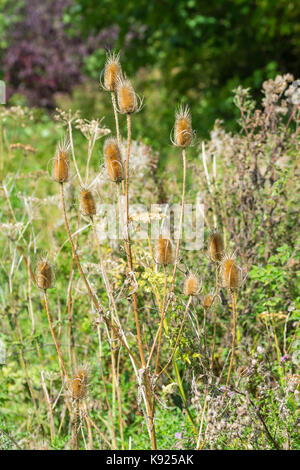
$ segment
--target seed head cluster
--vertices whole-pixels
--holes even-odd
[[[119,183],[124,179],[124,169],[120,150],[116,138],[107,138],[104,144],[104,154],[107,171],[109,176],[110,180],[114,182]]]
[[[96,213],[96,206],[95,201],[93,195],[91,191],[87,189],[82,189],[80,193],[80,202],[81,208],[85,215],[90,216],[94,216]]]
[[[165,238],[161,235],[160,235],[157,241],[156,246],[156,262],[157,264],[166,266],[167,265],[172,264],[173,260],[172,245],[171,241],[167,238]]]

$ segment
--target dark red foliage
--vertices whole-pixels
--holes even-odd
[[[118,27],[112,27],[101,31],[96,35],[83,39],[79,35],[70,37],[62,20],[64,9],[70,6],[73,0],[26,0],[21,12],[22,19],[17,23],[9,33],[9,46],[3,57],[2,68],[4,72],[4,79],[7,85],[8,97],[14,93],[21,93],[26,96],[29,105],[46,107],[51,109],[55,106],[54,99],[54,93],[63,92],[69,93],[74,85],[80,83],[83,79],[82,69],[85,58],[96,49],[100,47],[112,48],[118,36]]]

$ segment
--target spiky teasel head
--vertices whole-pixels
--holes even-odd
[[[109,177],[113,182],[120,183],[124,178],[124,169],[120,150],[116,139],[111,137],[106,139],[104,143],[104,154],[107,170]]]
[[[48,260],[47,256],[44,255],[37,261],[36,266],[36,283],[39,288],[45,291],[51,288],[52,287],[53,279],[53,272],[52,267],[49,261]]]
[[[66,139],[62,141],[57,145],[55,156],[53,163],[53,169],[52,174],[53,178],[56,182],[63,183],[67,182],[69,178],[69,143]]]
[[[217,263],[221,261],[224,255],[224,247],[223,238],[222,236],[219,232],[215,231],[210,234],[208,244],[208,249],[210,257],[213,262]]]
[[[96,206],[95,201],[93,195],[91,191],[85,188],[82,188],[79,196],[81,209],[84,214],[91,217],[95,215],[96,213]]]
[[[74,377],[73,376],[71,387],[72,397],[74,401],[78,401],[82,400],[86,397],[88,388],[88,372],[87,368],[82,367],[84,368],[79,369]]]
[[[130,81],[126,77],[121,75],[117,80],[117,89],[118,111],[122,114],[130,114],[134,113],[139,112],[142,107],[142,100],[136,93]]]
[[[103,86],[106,91],[115,92],[117,89],[117,82],[118,78],[122,73],[121,67],[119,59],[121,54],[113,52],[108,52],[106,57],[106,61],[104,69],[104,82]]]
[[[190,273],[186,278],[184,284],[184,294],[188,296],[194,296],[198,294],[199,292],[199,283],[197,278],[194,274]]]
[[[167,238],[162,236],[160,234],[156,244],[156,262],[157,264],[165,266],[173,263],[173,250],[171,241]]]
[[[221,262],[221,272],[222,286],[227,289],[236,289],[240,287],[242,281],[241,268],[237,264],[234,255],[229,254],[224,256]]]
[[[176,112],[175,117],[174,134],[174,138],[172,141],[175,146],[181,147],[185,148],[190,146],[193,144],[194,134],[192,127],[192,123],[190,110],[188,106],[182,106],[182,104]]]
[[[202,306],[205,310],[209,310],[211,307],[214,301],[214,295],[210,293],[209,293],[204,296],[203,296],[201,301],[202,305]]]

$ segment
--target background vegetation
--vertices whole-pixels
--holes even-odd
[[[205,1],[102,1],[80,0],[39,2],[0,0],[1,73],[7,84],[9,103],[0,109],[0,169],[1,191],[0,214],[0,336],[7,348],[6,364],[0,365],[0,448],[69,449],[72,441],[72,421],[66,405],[71,392],[62,384],[57,356],[50,333],[41,291],[35,286],[25,259],[34,270],[42,251],[48,253],[55,266],[55,284],[47,293],[54,326],[70,376],[76,374],[76,365],[88,366],[89,384],[86,404],[89,416],[97,426],[90,431],[83,413],[79,448],[110,448],[150,448],[136,377],[124,348],[117,344],[122,410],[123,436],[121,435],[116,393],[112,378],[111,345],[107,339],[107,329],[91,305],[78,272],[74,267],[61,212],[58,185],[48,176],[57,144],[67,131],[70,118],[78,167],[84,176],[91,137],[86,135],[86,127],[93,129],[97,118],[100,128],[116,132],[109,94],[99,88],[99,76],[105,61],[106,48],[121,49],[122,67],[146,101],[143,110],[132,118],[132,149],[131,200],[149,206],[153,203],[175,203],[181,201],[182,171],[180,151],[169,142],[177,104],[189,103],[197,138],[194,146],[188,150],[187,203],[194,203],[199,192],[205,208],[205,239],[202,251],[181,250],[174,297],[163,336],[162,363],[167,363],[188,301],[181,288],[188,271],[195,273],[202,288],[193,300],[174,360],[160,379],[157,390],[156,427],[158,448],[195,449],[200,432],[200,444],[203,449],[299,449],[299,317],[300,301],[299,264],[299,107],[300,7],[297,1]],[[212,310],[203,310],[204,295],[216,293],[215,266],[209,255],[210,231],[216,228],[220,231],[228,253],[234,252],[244,278],[237,292],[238,315],[235,359],[230,389],[224,405],[224,391],[228,370],[231,343],[233,303],[227,290],[220,287]],[[133,245],[143,337],[149,348],[159,323],[160,311],[156,303],[164,294],[164,271],[154,266],[151,245],[142,241]],[[83,265],[90,283],[107,312],[110,307],[101,273],[95,241],[77,202],[80,186],[71,163],[72,181],[66,185],[67,207],[72,233],[82,229],[76,236]],[[131,347],[137,353],[136,335],[132,309],[128,309],[128,275],[123,244],[100,239],[104,261],[115,292],[121,321]],[[94,188],[97,204],[116,202],[115,184],[108,181],[104,166],[102,138],[96,142],[89,167],[89,183],[97,177]],[[125,149],[126,119],[120,115],[121,132]],[[51,436],[51,415],[56,435]],[[99,214],[97,220],[100,232],[102,220]],[[216,328],[215,354],[212,353]],[[102,341],[99,352],[99,331]]]

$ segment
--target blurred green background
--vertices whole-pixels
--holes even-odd
[[[109,104],[99,89],[99,76],[104,64],[106,49],[116,49],[121,51],[123,69],[134,82],[137,92],[145,97],[145,108],[135,130],[139,137],[147,137],[154,149],[159,150],[168,141],[173,122],[175,105],[180,102],[189,103],[192,109],[194,126],[199,137],[207,137],[216,118],[223,119],[226,129],[235,129],[237,112],[233,104],[232,90],[238,85],[251,88],[256,99],[260,101],[259,91],[264,80],[275,77],[277,73],[292,73],[297,79],[300,62],[300,2],[291,0],[212,0],[208,2],[200,0],[138,0],[100,0],[41,0],[0,0],[1,10],[0,17],[1,77],[6,81],[9,99],[8,104],[27,103],[31,106],[44,107],[51,111],[58,105],[65,108],[80,109],[86,118],[110,114],[107,108]],[[106,125],[114,125],[108,118]]]

